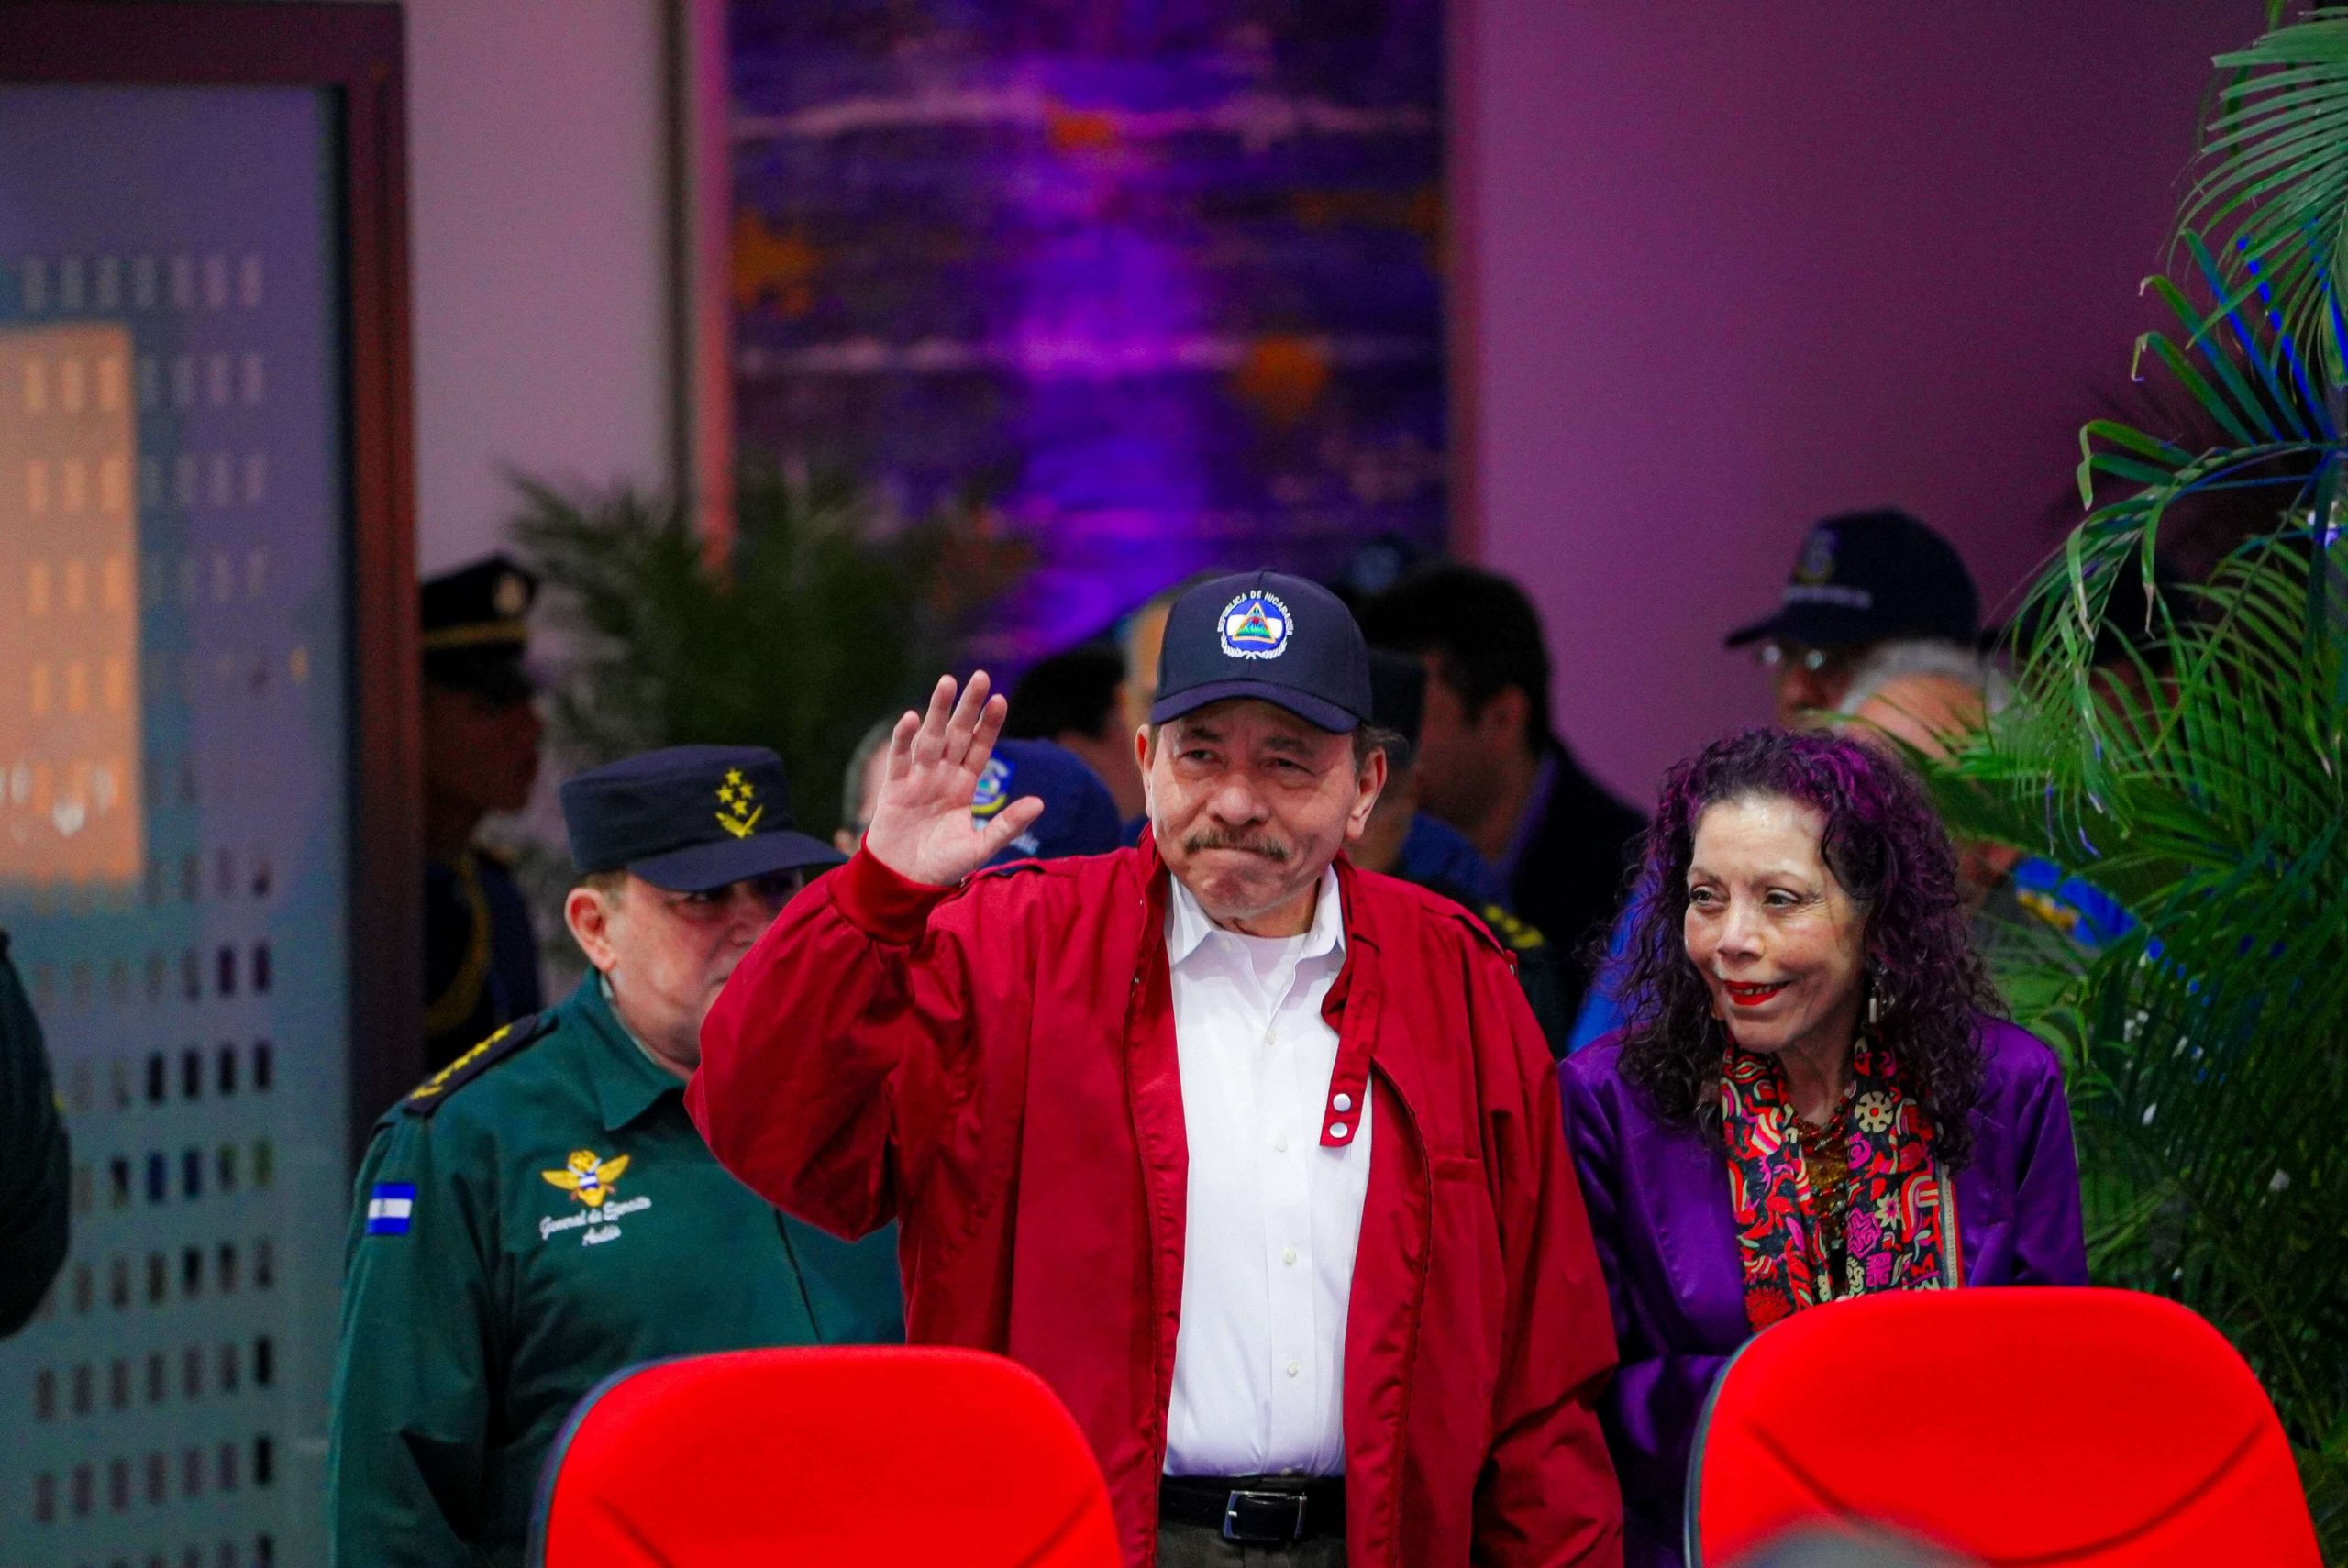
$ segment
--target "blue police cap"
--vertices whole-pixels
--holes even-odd
[[[794,830],[788,784],[778,755],[760,747],[687,745],[642,754],[577,776],[560,786],[559,795],[574,864],[581,874],[623,869],[671,892],[699,892],[775,872],[835,866],[843,859],[829,845]]]
[[[1830,516],[1813,525],[1801,547],[1778,613],[1728,635],[1724,646],[1737,647],[1767,637],[1827,649],[1852,647],[1890,639],[1939,639],[1971,646],[1980,633],[1978,592],[1961,556],[1948,540],[1914,516],[1897,508]]]
[[[981,825],[1013,801],[1033,795],[1045,802],[1042,815],[988,864],[1101,854],[1118,848],[1124,842],[1114,800],[1105,783],[1077,755],[1053,743],[1030,740],[999,740],[979,782],[972,804],[973,816]]]
[[[1160,724],[1217,701],[1242,697],[1272,702],[1327,732],[1350,733],[1369,718],[1372,703],[1368,657],[1364,638],[1346,606],[1330,591],[1301,578],[1261,569],[1212,580],[1183,593],[1168,613],[1161,655],[1157,694],[1148,719]]]

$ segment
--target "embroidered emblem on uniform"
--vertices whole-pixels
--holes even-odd
[[[376,1183],[371,1189],[367,1206],[365,1235],[397,1235],[408,1233],[411,1230],[415,1191],[414,1183]]]
[[[1835,571],[1837,541],[1833,531],[1822,527],[1814,530],[1808,536],[1797,563],[1795,576],[1800,582],[1811,585],[1822,584],[1832,580]]]
[[[746,838],[753,833],[763,813],[763,805],[752,807],[756,790],[738,769],[729,769],[716,792],[721,808],[716,814],[719,825],[737,839]]]
[[[1011,800],[1010,784],[1012,770],[1009,765],[1000,757],[991,757],[979,779],[972,803],[972,815],[982,820],[999,813]]]
[[[571,1152],[564,1169],[540,1172],[544,1181],[570,1194],[575,1199],[592,1209],[600,1209],[612,1195],[612,1189],[630,1164],[630,1156],[621,1155],[604,1161],[587,1149]]]
[[[1222,613],[1218,640],[1223,652],[1230,657],[1247,659],[1277,658],[1285,651],[1293,625],[1285,602],[1268,593],[1246,593],[1235,598]]]

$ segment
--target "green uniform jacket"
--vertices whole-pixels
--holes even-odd
[[[358,1178],[335,1382],[327,1488],[332,1561],[353,1568],[519,1562],[544,1457],[574,1404],[610,1373],[645,1360],[748,1347],[902,1341],[903,1313],[892,1230],[847,1244],[778,1213],[723,1171],[684,1113],[681,1081],[655,1065],[624,1032],[593,975],[556,1008],[508,1028],[426,1082],[382,1120]]]

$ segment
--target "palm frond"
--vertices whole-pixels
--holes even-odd
[[[2138,341],[2137,370],[2162,379],[2154,420],[2099,419],[2083,428],[2077,483],[2087,515],[2032,590],[2015,624],[2016,700],[2009,712],[1930,771],[1954,833],[2013,845],[2118,897],[2137,924],[2099,953],[2010,933],[1989,954],[2016,1016],[2054,1042],[2067,1064],[2096,1279],[2176,1297],[2214,1321],[2257,1367],[2298,1449],[2311,1510],[2331,1559],[2348,1562],[2348,662],[2342,562],[2333,558],[2348,405],[2348,333],[2337,295],[2348,248],[2348,14],[2269,0],[2266,36],[2218,61],[2222,76],[2175,239],[2173,276],[2147,282],[2175,323]],[[2223,520],[2223,529],[2180,529],[2210,543],[2189,583],[2159,570],[2165,525],[2178,517]]]
[[[705,743],[768,745],[783,756],[801,827],[822,834],[836,823],[845,763],[867,726],[899,711],[949,666],[975,613],[1013,584],[1024,569],[1025,554],[964,509],[907,523],[890,518],[870,496],[834,475],[799,480],[764,470],[747,475],[737,492],[737,532],[729,560],[714,564],[685,508],[631,490],[570,494],[529,479],[516,480],[522,504],[511,533],[548,582],[548,609],[566,655],[550,702],[556,747],[581,767],[658,745]]]
[[[2255,308],[2334,386],[2348,381],[2348,352],[2333,287],[2348,251],[2348,19],[2320,12],[2272,29],[2246,49],[2219,57],[2216,64],[2232,77],[2206,129],[2198,175],[2185,202],[2183,227],[2216,236],[2227,286],[2220,291],[2221,316],[2239,308]]]
[[[2022,663],[2017,708],[1944,767],[1940,783],[1954,827],[2024,847],[2121,896],[2142,925],[2093,960],[2003,953],[2000,972],[2026,1020],[2059,1040],[2068,1055],[2099,1278],[2182,1297],[2220,1325],[2260,1370],[2298,1441],[2318,1448],[2348,1411],[2348,933],[2337,890],[2348,885],[2348,714],[2338,702],[2342,640],[2307,635],[2314,580],[2338,570],[2302,529],[2283,529],[2251,543],[2208,584],[2172,591],[2183,603],[2159,605],[2166,657],[2159,668],[2112,677],[2086,662],[2099,613],[2079,557],[2056,567],[2042,588],[2077,619],[2043,634]]]

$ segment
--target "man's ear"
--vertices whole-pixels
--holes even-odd
[[[1357,771],[1357,799],[1346,821],[1345,833],[1347,843],[1358,840],[1367,829],[1371,815],[1389,778],[1389,759],[1382,746],[1372,751]]]
[[[1472,722],[1479,739],[1492,745],[1512,746],[1521,744],[1527,732],[1529,701],[1523,688],[1512,685],[1501,689],[1489,699]]]
[[[566,897],[563,911],[566,924],[593,967],[606,974],[615,966],[615,954],[610,938],[611,911],[604,895],[593,888],[574,887]]]
[[[1135,752],[1144,790],[1144,812],[1147,813],[1152,787],[1152,762],[1159,727],[1144,723],[1134,731]]]

